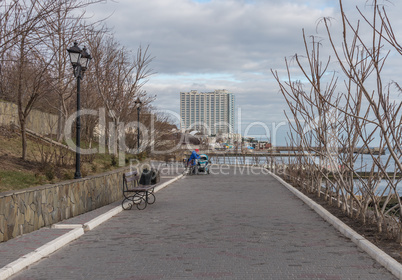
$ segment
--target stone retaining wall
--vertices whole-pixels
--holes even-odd
[[[55,134],[57,129],[57,125],[58,117],[52,114],[46,113],[33,109],[30,113],[27,119],[27,128],[36,132],[42,135]],[[19,126],[18,112],[18,108],[16,104],[10,103],[11,102],[0,101],[0,125],[6,125],[15,124]]]
[[[50,185],[39,186],[19,191],[13,191],[0,193],[0,242],[6,241],[20,235],[34,231],[42,227],[49,226],[55,223],[109,204],[122,198],[122,173],[128,171],[128,166],[120,169],[102,174]]]

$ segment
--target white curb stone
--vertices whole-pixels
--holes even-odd
[[[118,206],[101,215],[91,220],[83,225],[84,230],[85,232],[93,229],[97,226],[111,218],[119,213],[123,210],[122,206]]]
[[[154,192],[157,192],[164,188],[170,184],[178,180],[184,176],[184,174],[182,174],[168,181],[157,186],[154,190]]]
[[[82,224],[54,224],[50,227],[53,229],[69,229],[82,228]]]
[[[0,279],[5,279],[20,271],[25,268],[31,264],[52,253],[59,249],[70,242],[78,238],[85,233],[82,227],[73,230],[40,247],[34,251],[25,255],[13,262],[0,269]]]

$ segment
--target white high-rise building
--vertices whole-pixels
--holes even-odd
[[[196,130],[208,135],[213,135],[230,134],[234,133],[235,121],[235,99],[234,95],[226,90],[216,90],[213,92],[198,93],[195,89],[189,92],[180,92],[180,106],[181,128],[185,130]]]

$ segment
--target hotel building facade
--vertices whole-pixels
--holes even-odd
[[[189,92],[180,92],[180,106],[181,128],[183,130],[196,130],[201,132],[206,135],[212,135],[233,134],[235,126],[235,98],[234,94],[230,93],[226,90],[216,90],[213,92],[202,92],[198,93],[195,89]]]

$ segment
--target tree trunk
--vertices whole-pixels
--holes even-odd
[[[27,148],[26,135],[26,130],[25,119],[21,119],[21,116],[20,119],[20,125],[22,148],[22,159],[25,160],[26,160],[26,152]]]
[[[397,239],[397,244],[398,242],[401,246],[402,244],[402,229],[399,224],[398,234]]]
[[[57,133],[57,141],[60,142],[62,141],[64,135],[63,130],[64,132],[64,120],[63,107],[62,97],[59,97],[59,109],[58,116]]]

